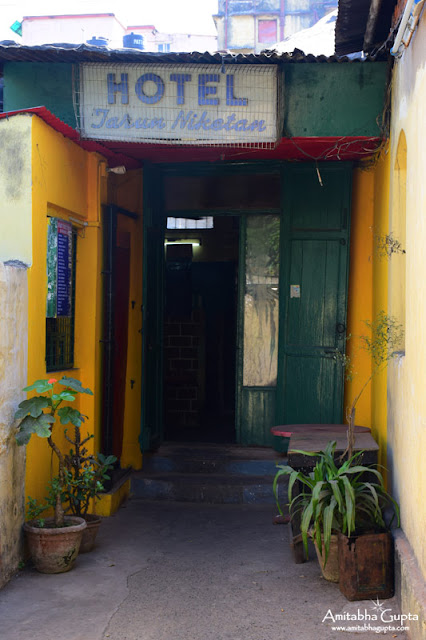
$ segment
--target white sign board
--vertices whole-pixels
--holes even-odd
[[[80,127],[82,137],[93,139],[176,144],[240,144],[275,143],[279,136],[277,124],[278,76],[276,65],[243,65],[105,64],[95,64],[87,63],[80,66]]]

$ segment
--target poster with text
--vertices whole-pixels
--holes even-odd
[[[72,226],[69,222],[56,218],[48,218],[48,225],[47,254],[47,304],[46,315],[49,318],[62,317],[69,317],[71,313],[72,269]]]

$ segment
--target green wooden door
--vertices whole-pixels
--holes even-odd
[[[142,403],[140,445],[142,451],[155,450],[161,444],[163,436],[163,316],[164,280],[164,219],[161,213],[158,195],[161,191],[158,187],[160,179],[158,173],[146,168],[144,172],[144,183],[150,186],[144,192],[144,227],[143,250],[143,278],[142,377]]]
[[[349,254],[351,167],[341,162],[335,165],[320,165],[319,176],[314,166],[292,166],[286,171],[284,182],[284,213],[282,221],[282,248],[279,367],[277,391],[277,423],[340,423],[342,419],[343,395],[343,374],[341,365],[334,357],[335,350],[345,351],[346,315]]]

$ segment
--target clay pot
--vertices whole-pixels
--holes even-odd
[[[59,528],[52,526],[54,523],[54,518],[48,518],[45,522],[46,526],[42,528],[33,526],[31,522],[23,524],[30,553],[36,569],[40,572],[52,574],[66,572],[72,569],[80,547],[83,532],[86,528],[86,523],[84,519],[72,516],[66,516],[65,519],[67,526]]]
[[[80,553],[85,553],[90,551],[94,548],[95,544],[96,537],[98,533],[99,527],[101,523],[101,517],[95,514],[87,514],[84,516],[87,526],[83,532],[82,539],[80,547]]]
[[[322,553],[320,553],[316,543],[316,541],[314,541],[316,552],[323,576],[326,580],[337,583],[339,582],[339,570],[338,547],[338,538],[337,534],[332,534],[331,536],[328,556],[326,565],[324,567],[324,562],[325,552],[323,538],[322,541]]]

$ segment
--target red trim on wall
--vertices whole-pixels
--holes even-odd
[[[77,131],[62,121],[44,107],[36,107],[12,112],[0,113],[0,120],[20,114],[33,114],[38,116],[54,129],[73,141],[85,150],[102,154],[108,161],[110,167],[124,165],[129,169],[139,168],[145,162],[161,163],[182,162],[209,162],[267,160],[331,161],[364,159],[374,154],[381,147],[382,139],[378,137],[352,136],[328,137],[305,137],[283,138],[274,149],[252,147],[184,146],[115,141],[99,141],[82,139]]]

